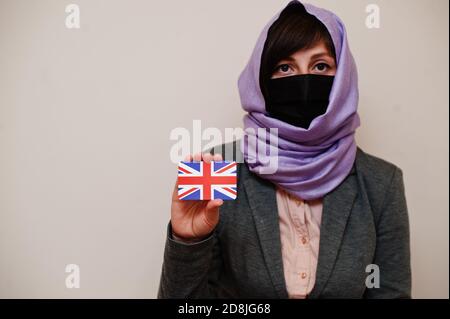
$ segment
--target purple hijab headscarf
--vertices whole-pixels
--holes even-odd
[[[266,25],[259,37],[250,59],[247,65],[239,77],[238,85],[242,107],[247,113],[244,117],[244,124],[245,134],[241,141],[241,151],[250,170],[261,177],[270,181],[294,195],[305,200],[311,200],[321,198],[339,185],[351,171],[356,155],[357,146],[354,137],[356,128],[360,126],[360,119],[357,112],[358,100],[358,82],[356,66],[348,45],[345,27],[342,21],[334,13],[302,2],[307,12],[319,19],[327,28],[333,41],[336,53],[337,68],[326,113],[315,118],[308,129],[297,127],[268,116],[265,107],[265,102],[259,84],[259,77],[261,57],[268,29],[278,17],[282,10]],[[255,158],[256,150],[265,148],[269,150],[275,146],[269,144],[266,134],[259,134],[257,128],[278,128],[278,136],[276,154],[259,154]],[[277,156],[278,169],[272,173],[261,173],[263,168],[270,160],[269,156]]]

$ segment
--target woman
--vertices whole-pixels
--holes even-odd
[[[238,198],[234,201],[179,201],[174,190],[159,293],[161,298],[411,298],[411,278],[408,216],[401,168],[364,152],[355,144],[354,133],[360,123],[357,111],[358,95],[356,67],[348,46],[345,29],[340,19],[331,12],[292,0],[263,30],[248,64],[238,79],[242,106],[248,113],[244,118],[246,136],[241,140],[240,149],[245,162],[238,166]],[[212,154],[197,154],[186,159],[197,161],[221,160],[224,154],[216,151]],[[276,143],[270,142],[258,129],[278,128]],[[278,164],[275,171],[266,169],[273,160]],[[275,152],[255,152],[266,147]]]

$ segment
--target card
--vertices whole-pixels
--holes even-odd
[[[237,163],[226,161],[212,161],[208,163],[202,161],[198,162],[187,162],[181,161],[178,166],[178,198],[181,200],[209,200],[214,199],[231,200],[235,200],[237,196]]]

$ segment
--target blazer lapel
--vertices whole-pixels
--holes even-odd
[[[350,173],[342,183],[331,192],[325,195],[323,201],[323,209],[320,236],[319,253],[315,285],[309,296],[311,298],[318,298],[323,290],[332,272],[343,237],[344,231],[354,203],[357,193],[357,189],[355,171],[355,164]]]
[[[270,182],[265,180],[250,172],[245,164],[241,164],[241,176],[254,219],[264,257],[274,288],[280,298],[288,298],[283,268],[278,212],[275,186]],[[323,207],[319,253],[315,285],[309,296],[311,298],[318,298],[323,290],[332,272],[342,240],[346,225],[352,209],[357,193],[357,185],[355,164],[349,174],[340,185],[331,192],[325,195],[323,199]]]
[[[281,246],[278,211],[277,205],[275,188],[273,184],[260,178],[249,171],[245,164],[241,164],[242,168],[241,178],[243,179],[246,193],[252,212],[265,262],[275,290],[279,298],[288,298],[284,275],[282,259]]]

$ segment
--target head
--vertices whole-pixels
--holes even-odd
[[[261,58],[260,77],[260,85],[263,95],[267,88],[267,83],[269,79],[284,77],[288,76],[306,74],[335,75],[336,71],[336,57],[335,50],[332,39],[325,25],[314,16],[308,13],[300,2],[292,2],[282,11],[278,19],[269,28]]]
[[[289,4],[280,14],[277,20],[270,26],[261,56],[260,75],[260,87],[266,103],[266,109],[269,115],[296,126],[302,127],[307,129],[314,118],[326,112],[328,99],[336,69],[336,56],[333,41],[325,25],[313,15],[309,14],[301,3],[294,1]]]
[[[354,135],[356,129],[360,124],[360,119],[357,111],[359,94],[357,68],[348,43],[347,32],[343,21],[333,12],[308,3],[298,1],[293,1],[275,14],[264,27],[258,37],[248,62],[239,76],[238,85],[241,106],[246,113],[243,120],[245,134],[241,142],[241,150],[247,163],[253,172],[259,172],[266,167],[272,167],[272,163],[278,161],[277,176],[272,179],[276,183],[285,178],[287,187],[295,185],[306,178],[314,176],[317,180],[305,183],[305,187],[315,192],[316,188],[327,176],[333,179],[338,173],[344,176],[350,171],[356,152]],[[323,66],[301,67],[301,61],[291,70],[285,67],[281,71],[290,71],[289,76],[275,77],[275,68],[280,61],[303,49],[308,50],[322,41],[336,65],[335,75],[307,74],[323,70]],[[267,86],[260,82],[267,83],[273,98],[268,102],[262,91]],[[312,23],[318,26],[311,29],[306,27],[310,18],[314,18]],[[294,32],[295,28],[312,31]],[[323,165],[324,172],[314,170]],[[272,101],[273,111],[267,109]],[[333,156],[333,164],[328,160]],[[289,19],[294,23],[285,23]],[[317,23],[316,18],[323,24]],[[325,113],[319,114],[324,109]],[[305,14],[304,8],[309,15]]]

